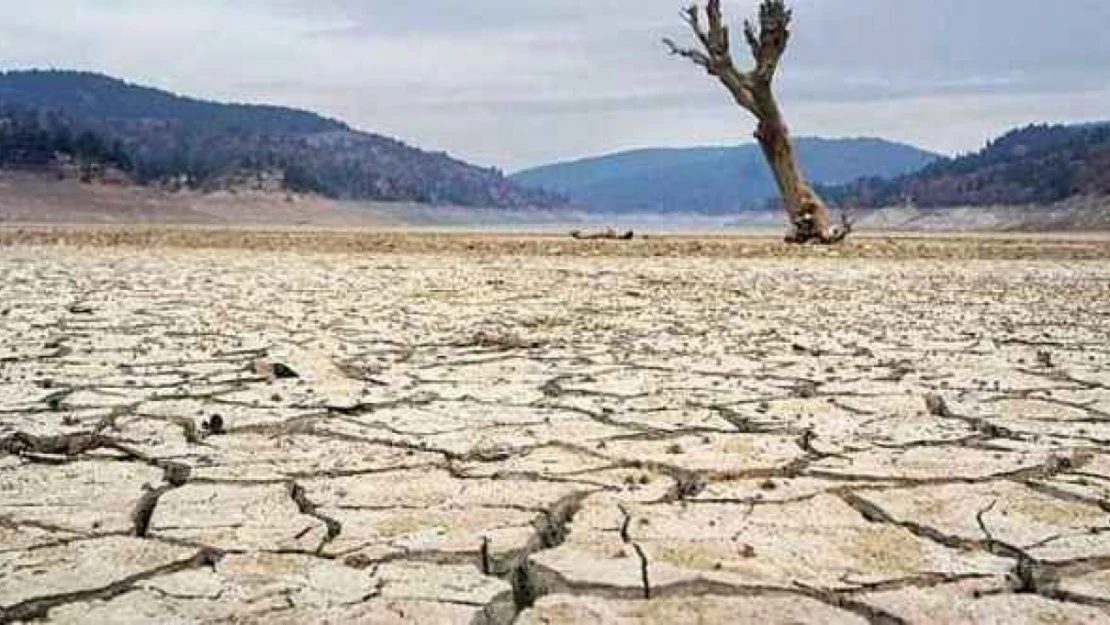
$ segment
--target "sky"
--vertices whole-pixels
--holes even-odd
[[[432,150],[444,150],[474,163],[512,170],[554,161],[638,147],[734,144],[749,141],[754,124],[719,85],[690,63],[668,56],[660,39],[690,40],[678,13],[687,0],[27,0],[0,0],[0,69],[49,68],[91,70],[188,95],[230,101],[280,104],[309,109]],[[779,98],[795,135],[883,137],[950,154],[971,151],[1012,126],[1038,122],[1110,120],[1110,0],[794,0],[795,34],[778,78]],[[740,23],[755,12],[756,0],[724,0],[737,43],[741,43]],[[742,66],[748,57],[740,48],[735,55]]]

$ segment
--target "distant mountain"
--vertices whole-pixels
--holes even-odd
[[[568,196],[574,203],[599,211],[638,212],[694,212],[717,213],[760,208],[778,192],[759,146],[750,144],[736,147],[637,150],[582,160],[539,167],[514,174],[511,178],[522,185],[554,191]],[[867,176],[895,176],[919,169],[936,160],[940,156],[913,147],[877,139],[826,139],[804,138],[797,141],[800,158],[807,173],[814,182],[825,184],[842,184]]]
[[[132,176],[141,183],[180,184],[203,189],[218,188],[228,180],[258,175],[277,178],[290,190],[318,193],[334,198],[506,207],[553,207],[567,203],[554,193],[526,189],[507,179],[498,169],[476,167],[444,154],[419,150],[389,137],[357,131],[346,124],[305,111],[269,106],[207,102],[135,85],[98,74],[63,71],[24,71],[0,73],[0,129],[19,126],[18,140],[0,131],[0,157],[6,153],[9,165],[23,153],[40,158],[44,144],[26,145],[32,135],[52,145],[68,137],[93,137],[115,161],[124,162]]]
[[[1074,125],[1033,125],[1012,131],[991,142],[981,151],[956,158],[940,160],[918,172],[889,180],[867,179],[824,191],[824,195],[839,204],[863,207],[877,207],[909,203],[924,207],[1004,205],[1048,205],[1076,196],[1110,196],[1110,123],[1086,123]]]

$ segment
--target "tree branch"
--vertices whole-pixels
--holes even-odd
[[[760,80],[768,84],[772,82],[779,63],[787,47],[790,36],[790,25],[793,16],[792,12],[786,5],[784,0],[763,0],[760,9],[758,33],[751,21],[745,21],[745,36],[756,64],[753,74]]]
[[[708,50],[711,46],[709,37],[707,32],[701,27],[700,23],[699,10],[697,5],[690,5],[682,11],[682,18],[694,33],[696,37],[703,47]]]
[[[684,9],[680,15],[694,35],[701,49],[681,47],[669,38],[662,40],[672,55],[683,57],[703,68],[711,75],[717,77],[732,94],[737,103],[744,108],[758,115],[756,99],[753,94],[753,80],[751,75],[736,68],[731,55],[729,30],[724,21],[720,0],[708,0],[705,10],[707,25],[703,26],[698,5],[691,5]]]
[[[760,116],[759,106],[753,93],[753,86],[750,78],[748,74],[740,72],[731,66],[729,69],[718,76],[720,80],[731,93],[738,104],[758,117]]]
[[[707,55],[697,50],[688,48],[683,48],[679,46],[672,40],[668,38],[663,38],[663,43],[669,50],[672,55],[679,56],[690,60],[697,65],[702,67],[709,71],[710,69],[710,60]]]
[[[729,31],[723,20],[720,0],[709,0],[706,9],[709,25],[708,40],[705,44],[711,55],[728,61],[728,65],[732,66]]]

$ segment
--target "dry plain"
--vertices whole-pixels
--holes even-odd
[[[1110,241],[1104,238],[861,239],[835,250],[789,249],[770,239],[665,237],[633,242],[575,242],[565,238],[316,231],[49,226],[0,228],[0,622],[113,623],[859,623],[1108,623],[1110,616]]]

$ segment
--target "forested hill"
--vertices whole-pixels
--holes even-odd
[[[42,115],[33,109],[0,103],[0,168],[11,167],[50,167],[63,159],[70,162],[113,167],[125,171],[131,170],[134,166],[120,142],[108,143],[101,135],[86,130],[78,134],[74,133],[68,124],[63,123],[54,115]]]
[[[836,204],[860,207],[879,207],[910,203],[923,207],[1009,205],[1047,205],[1075,196],[1110,196],[1110,123],[1074,125],[1033,125],[1012,131],[991,142],[982,150],[973,154],[938,161],[918,172],[886,180],[875,178],[864,179],[844,186],[822,189],[822,194]]]
[[[64,147],[68,138],[84,137],[87,143],[95,140],[105,153],[104,158],[123,165],[137,182],[151,185],[173,180],[201,189],[219,188],[223,181],[252,173],[278,175],[289,190],[318,193],[335,198],[504,207],[551,207],[566,204],[564,199],[552,193],[524,188],[509,180],[497,169],[473,166],[442,153],[420,150],[388,137],[354,130],[344,123],[304,111],[272,106],[215,103],[184,97],[96,74],[64,71],[23,71],[0,73],[0,166],[17,164],[22,154],[41,160],[46,144],[28,145],[29,136]]]

